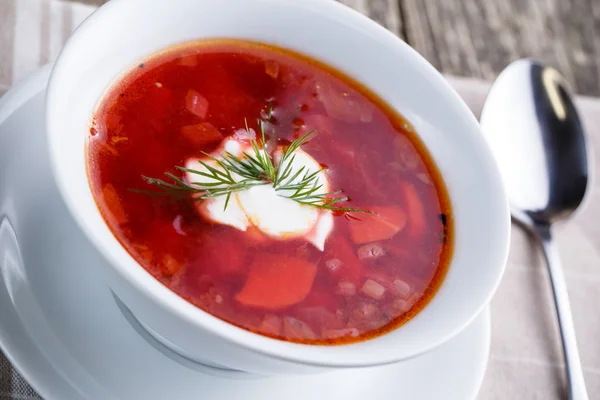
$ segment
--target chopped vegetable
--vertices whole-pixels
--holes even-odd
[[[376,214],[369,214],[361,215],[358,220],[353,220],[349,221],[350,235],[355,244],[362,244],[389,239],[399,232],[405,227],[407,220],[406,214],[401,208],[392,206],[376,206],[372,207],[365,207]]]
[[[408,182],[402,182],[402,190],[404,197],[406,203],[409,221],[408,222],[408,229],[412,236],[418,239],[422,237],[426,232],[427,228],[426,221],[425,210],[419,195],[414,185]]]
[[[275,315],[271,315],[267,314],[263,319],[259,326],[259,330],[264,333],[276,336],[279,336],[281,333],[282,323],[281,318]]]
[[[372,298],[377,300],[382,299],[384,295],[386,290],[382,285],[373,280],[369,279],[364,284],[361,290],[364,294]]]
[[[393,281],[393,290],[395,295],[404,299],[406,299],[410,293],[411,289],[410,285],[404,281],[399,279],[397,279]]]
[[[338,284],[337,289],[337,293],[344,296],[351,296],[355,295],[356,291],[356,286],[352,283],[345,281],[340,281]]]
[[[216,129],[212,124],[205,122],[202,123],[185,126],[181,128],[181,135],[185,138],[195,146],[200,147],[213,143],[216,143],[221,141],[223,137],[219,130]]]
[[[410,310],[412,306],[409,302],[403,299],[397,299],[392,302],[384,306],[383,310],[385,314],[392,318],[398,317],[404,314]]]
[[[300,340],[315,340],[316,336],[312,329],[304,322],[292,317],[285,317],[283,321],[283,333],[286,338]]]
[[[250,272],[247,280],[241,291],[235,296],[236,300],[244,305],[258,308],[275,310],[284,308],[301,302],[310,292],[316,273],[316,266],[306,261],[279,255],[261,254],[254,261],[250,267]]]
[[[196,91],[190,88],[185,98],[185,106],[186,110],[199,117],[205,120],[208,113],[209,104],[208,100]]]

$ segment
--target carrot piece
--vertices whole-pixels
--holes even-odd
[[[405,227],[407,220],[407,215],[401,208],[393,206],[375,206],[366,208],[376,214],[369,214],[361,215],[358,220],[349,220],[350,235],[355,244],[363,244],[371,242],[389,239],[399,232]]]
[[[235,297],[237,301],[246,306],[272,310],[281,309],[301,302],[310,292],[316,273],[316,265],[303,260],[280,255],[262,254],[256,258],[251,265],[248,278],[243,288]]]
[[[197,146],[203,146],[208,144],[215,143],[221,141],[222,137],[221,132],[210,123],[203,122],[199,124],[185,126],[181,128],[181,133],[183,137],[184,137],[194,145]]]
[[[119,196],[116,191],[113,185],[109,183],[103,187],[103,198],[107,208],[110,212],[110,217],[115,220],[116,223],[120,225],[128,222],[128,219],[126,213],[121,204]]]
[[[205,119],[208,113],[209,104],[208,100],[195,90],[190,89],[186,95],[185,100],[185,107],[188,111],[197,116],[203,119]]]
[[[427,228],[425,210],[423,205],[414,185],[408,182],[403,182],[402,187],[403,195],[405,200],[408,213],[408,228],[411,235],[416,238],[422,238],[426,232]]]

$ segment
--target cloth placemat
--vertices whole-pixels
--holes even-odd
[[[502,284],[491,305],[492,317],[492,336],[490,361],[478,400],[538,400],[566,399],[564,369],[559,334],[548,275],[539,250],[534,241],[519,228],[513,227],[509,262]],[[600,216],[600,183],[595,181],[587,208],[567,224],[558,227],[556,234],[565,272],[590,400],[600,400],[600,260],[600,224],[596,221]],[[55,0],[0,0],[0,95],[25,76],[54,59],[71,31],[95,9],[91,6]],[[39,399],[35,392],[0,353],[0,399]],[[600,159],[600,99],[578,98],[577,103],[587,128],[595,159]],[[478,116],[490,84],[475,80],[447,77]]]

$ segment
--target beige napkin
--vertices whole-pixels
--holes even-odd
[[[566,399],[564,371],[560,341],[548,276],[539,251],[535,243],[518,228],[513,228],[509,263],[501,286],[492,303],[492,340],[490,360],[486,376],[478,400],[543,400]],[[556,233],[567,279],[588,391],[592,400],[600,400],[600,222],[600,184],[594,182],[592,198],[586,209],[567,224],[558,228]],[[90,6],[54,0],[0,0],[0,96],[12,85],[42,65],[54,59],[71,31],[94,9]],[[35,393],[0,354],[0,399],[39,399]],[[578,102],[596,159],[600,159],[600,99],[579,98]],[[449,77],[448,79],[478,116],[489,85],[483,82]]]

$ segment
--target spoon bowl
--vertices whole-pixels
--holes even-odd
[[[482,127],[498,161],[509,198],[513,217],[531,227],[535,223],[552,223],[570,216],[581,204],[587,191],[589,176],[589,157],[587,150],[584,129],[563,77],[554,69],[530,60],[520,60],[507,67],[498,78],[488,96],[481,118]]]
[[[482,112],[481,125],[498,163],[508,196],[513,218],[534,233],[539,239],[548,265],[559,322],[565,356],[569,386],[568,391],[570,400],[588,400],[578,351],[566,284],[558,253],[552,241],[551,226],[556,222],[567,218],[581,206],[588,192],[590,155],[586,142],[584,129],[564,79],[555,69],[530,60],[520,60],[507,67],[500,75],[490,91]]]

